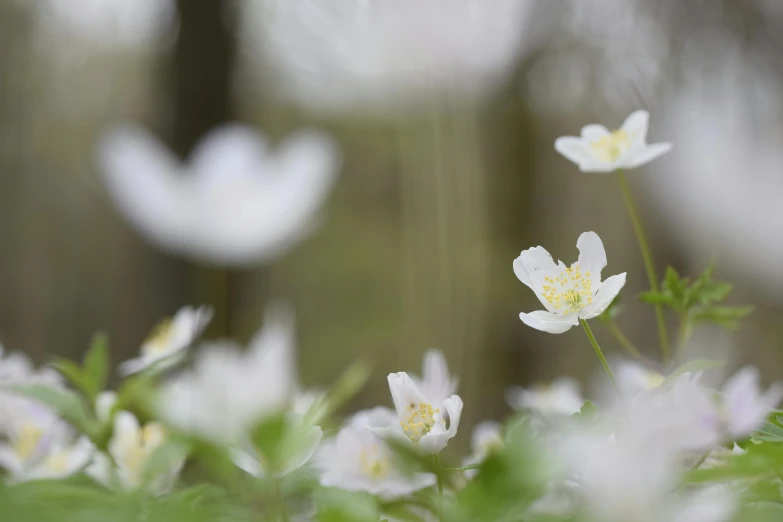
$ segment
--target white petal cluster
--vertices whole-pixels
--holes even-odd
[[[547,310],[520,314],[521,320],[530,327],[553,334],[563,333],[579,323],[580,319],[591,319],[601,314],[611,303],[625,284],[626,278],[625,273],[609,277],[606,281],[601,281],[601,272],[607,263],[606,253],[601,239],[593,232],[586,232],[579,236],[577,244],[580,254],[577,262],[568,267],[561,261],[556,264],[547,250],[540,246],[523,251],[513,264],[514,272],[520,281],[533,291]]]
[[[579,383],[572,378],[559,378],[548,384],[538,384],[529,389],[516,386],[509,389],[506,394],[507,403],[516,410],[535,412],[543,417],[560,416],[568,416],[579,412],[585,401],[581,394]]]
[[[146,340],[142,344],[139,357],[126,361],[119,366],[119,372],[124,375],[140,372],[154,366],[159,370],[180,360],[180,356],[184,356],[184,350],[193,344],[206,327],[211,319],[213,314],[212,309],[204,306],[197,308],[186,306],[179,310],[174,317],[165,319],[158,324]]]
[[[649,115],[647,111],[640,110],[631,114],[625,121],[619,130],[610,131],[602,125],[596,124],[587,125],[582,129],[580,137],[559,137],[555,143],[555,149],[566,158],[577,164],[582,172],[606,173],[622,169],[632,169],[650,162],[671,150],[672,144],[664,143],[647,145],[647,138]]]
[[[313,219],[334,182],[340,161],[337,147],[330,137],[320,131],[306,130],[290,136],[272,151],[264,137],[253,128],[235,124],[215,129],[202,139],[185,164],[145,129],[129,125],[115,128],[106,135],[99,147],[98,158],[108,192],[125,218],[150,241],[170,251],[220,265],[242,265],[271,259],[282,254],[305,237],[313,229]]]

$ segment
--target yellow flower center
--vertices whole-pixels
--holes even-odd
[[[590,146],[599,160],[603,162],[614,162],[618,160],[620,156],[629,150],[631,143],[630,137],[626,131],[620,130],[614,130],[611,134],[604,136],[597,140],[590,143]]]
[[[151,423],[146,425],[135,434],[129,434],[125,440],[124,463],[129,470],[135,472],[141,471],[148,457],[155,448],[163,441],[164,435],[162,428],[157,423]]]
[[[38,447],[43,434],[42,430],[34,425],[29,423],[24,423],[16,435],[16,439],[13,445],[13,450],[22,461],[30,458]]]
[[[372,479],[377,480],[385,478],[388,474],[391,466],[388,458],[378,446],[373,446],[363,449],[360,455],[360,465],[362,472]]]
[[[646,377],[646,382],[647,386],[651,389],[656,388],[662,385],[665,381],[665,377],[661,374],[657,372],[653,371],[648,371]]]
[[[592,303],[593,297],[591,273],[587,272],[583,275],[577,263],[563,270],[556,278],[545,277],[545,283],[542,287],[542,294],[546,301],[558,311],[564,313],[578,312],[586,305]]]
[[[434,409],[430,403],[424,402],[420,402],[417,407],[416,403],[411,403],[407,408],[409,416],[401,423],[403,430],[413,443],[417,444],[424,435],[428,434],[437,422],[435,415],[441,411],[438,409]],[[445,425],[445,420],[441,418],[439,421]]]
[[[59,473],[65,472],[68,468],[70,460],[68,454],[64,452],[57,452],[48,456],[46,460],[46,466],[54,472]]]
[[[165,318],[155,326],[149,336],[144,340],[144,351],[149,354],[160,354],[166,352],[169,348],[173,332],[173,322],[171,318]]]

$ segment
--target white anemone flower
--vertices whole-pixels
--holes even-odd
[[[258,261],[267,261],[282,254],[305,237],[313,229],[313,219],[335,181],[340,155],[333,140],[322,132],[311,130],[301,131],[288,137],[274,150],[270,150],[264,137],[253,128],[236,124],[213,129],[198,145],[184,164],[163,144],[145,130],[134,126],[123,126],[110,131],[99,147],[99,161],[108,191],[123,216],[148,239],[164,249],[219,265],[244,265]]]
[[[548,384],[539,384],[528,389],[517,386],[510,388],[506,394],[506,400],[509,405],[516,410],[531,411],[546,417],[557,416],[569,416],[579,412],[585,401],[581,394],[579,382],[571,378],[559,378]]]
[[[374,408],[359,411],[354,414],[347,420],[346,425],[361,427],[380,428],[387,428],[395,426],[400,422],[396,411],[383,406],[379,406]]]
[[[531,47],[528,27],[535,2],[524,0],[494,0],[490,9],[480,0],[334,0],[327,2],[316,0],[259,0],[247,3],[249,9],[258,9],[242,19],[250,25],[245,30],[254,45],[263,46],[266,65],[271,66],[283,93],[300,103],[321,111],[368,110],[384,112],[415,106],[437,94],[464,96],[485,93],[499,83],[523,52]]]
[[[158,405],[160,418],[180,430],[218,443],[243,444],[257,423],[270,416],[286,411],[292,399],[296,381],[293,357],[294,331],[293,313],[286,309],[276,308],[266,314],[264,327],[252,338],[246,352],[232,342],[210,343],[197,357],[193,368],[163,386]]]
[[[546,310],[520,314],[521,320],[530,327],[553,334],[563,333],[579,323],[580,319],[591,319],[601,314],[611,303],[625,284],[627,274],[614,275],[601,282],[601,272],[607,263],[606,255],[603,244],[598,235],[593,232],[585,232],[578,238],[577,247],[580,252],[577,262],[568,267],[560,260],[556,265],[551,255],[541,246],[523,251],[513,264],[515,274],[522,282],[534,291]]]
[[[423,370],[421,379],[415,378],[417,384],[424,395],[433,403],[437,402],[440,403],[456,393],[458,382],[457,378],[449,374],[448,366],[444,355],[440,350],[434,349],[430,349],[425,354],[423,364]]]
[[[493,421],[485,421],[476,425],[472,432],[471,443],[472,454],[463,461],[464,467],[477,465],[481,463],[489,456],[503,447],[504,443],[501,424]],[[477,473],[475,469],[469,469],[464,472],[467,478],[472,478]]]
[[[655,389],[664,384],[666,377],[661,373],[655,370],[650,369],[642,364],[632,361],[623,360],[617,362],[614,366],[614,374],[616,378],[617,388],[623,398],[631,398],[648,391]]]
[[[319,451],[318,462],[322,472],[320,481],[323,486],[339,488],[350,491],[364,491],[386,500],[394,500],[435,484],[437,478],[431,473],[418,473],[407,475],[395,467],[392,453],[382,438],[368,426],[348,425],[340,430],[334,440],[327,441]]]
[[[0,444],[0,466],[8,471],[13,482],[41,479],[57,479],[66,478],[78,472],[87,465],[91,454],[89,446],[84,440],[74,441],[73,431],[48,408],[29,401],[18,403],[3,413],[7,416],[4,429],[6,441]]]
[[[671,150],[671,143],[646,144],[649,116],[648,111],[638,110],[631,114],[625,121],[619,130],[610,131],[602,125],[593,124],[583,127],[580,137],[560,137],[555,142],[555,149],[566,158],[577,164],[582,172],[595,172],[602,173],[611,172],[621,169],[632,169],[650,162]]]
[[[156,494],[162,494],[170,490],[184,462],[184,458],[170,463],[170,467],[154,477],[145,477],[145,468],[151,454],[167,441],[167,434],[161,425],[154,421],[142,426],[132,413],[125,411],[118,411],[114,417],[113,434],[108,446],[109,459],[106,455],[95,451],[94,460],[87,473],[108,487],[120,490],[132,490],[144,486]]]
[[[127,375],[142,371],[153,366],[159,368],[178,362],[186,349],[198,338],[212,318],[213,312],[211,308],[204,306],[197,308],[187,306],[180,309],[173,318],[166,318],[157,325],[141,346],[141,353],[139,357],[123,362],[119,367],[120,374]]]
[[[411,443],[426,453],[437,454],[445,448],[449,440],[456,435],[463,406],[460,396],[454,395],[440,402],[424,395],[415,381],[404,372],[388,375],[389,385],[397,415],[399,419],[399,425],[390,433],[404,434]]]

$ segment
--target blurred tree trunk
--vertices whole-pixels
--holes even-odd
[[[232,95],[232,82],[236,51],[236,15],[234,2],[227,0],[178,0],[179,32],[175,50],[173,91],[174,118],[172,136],[173,147],[184,159],[202,137],[217,126],[231,120],[234,115]],[[203,266],[195,266],[191,272],[192,284],[191,300],[196,304],[211,304],[215,309],[215,317],[210,328],[210,333],[227,337],[231,330],[230,323],[231,281],[236,277],[227,270]]]

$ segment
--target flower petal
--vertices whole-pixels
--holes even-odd
[[[524,250],[513,262],[514,273],[521,282],[533,290],[540,301],[551,312],[555,312],[554,308],[546,300],[542,295],[546,277],[556,278],[564,267],[560,267],[556,265],[552,257],[547,250],[540,246]]]
[[[633,154],[629,154],[622,162],[621,168],[632,169],[638,167],[652,161],[657,158],[670,151],[673,145],[669,143],[658,143],[640,149],[639,152]]]
[[[607,264],[606,252],[600,237],[593,231],[582,233],[578,239],[577,244],[580,253],[578,261],[583,277],[588,277],[587,272],[594,286],[600,285],[601,277],[601,271]]]
[[[621,130],[626,132],[632,143],[642,142],[641,143],[646,142],[649,120],[649,112],[642,110],[637,110],[627,117],[621,127]]]
[[[590,319],[599,315],[605,311],[626,283],[626,273],[621,274],[610,277],[601,284],[593,299],[592,303],[581,310],[579,314],[580,318],[585,319]]]
[[[525,324],[535,329],[554,334],[558,334],[563,333],[578,324],[578,314],[559,315],[544,311],[536,311],[531,313],[521,313],[520,318]]]
[[[579,165],[581,165],[594,159],[589,145],[582,138],[566,136],[568,137],[559,137],[555,142],[554,149],[567,159]]]
[[[450,398],[443,402],[443,406],[446,410],[449,416],[449,426],[447,432],[450,439],[456,435],[460,420],[463,407],[463,402],[460,397],[456,395],[452,395]]]
[[[428,402],[433,403],[441,403],[456,391],[457,384],[456,379],[451,378],[445,358],[442,352],[436,349],[431,349],[426,352],[424,357],[423,372],[423,377],[419,385],[421,390]]]
[[[581,133],[581,137],[589,142],[596,141],[611,134],[609,130],[605,126],[598,124],[591,124],[582,128]]]

